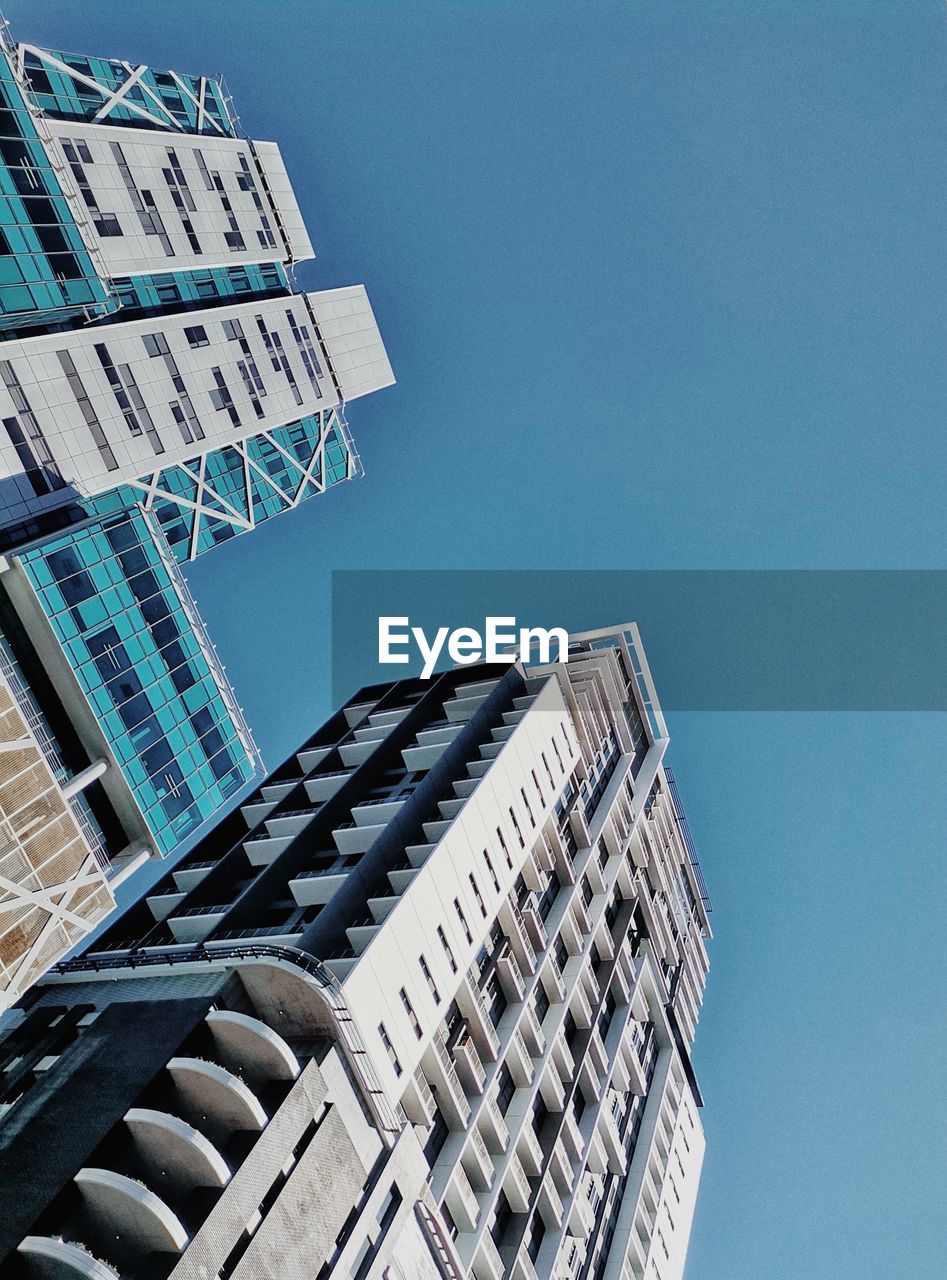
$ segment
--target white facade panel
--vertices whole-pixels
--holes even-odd
[[[68,167],[84,219],[92,226],[104,265],[112,277],[269,261],[299,260],[314,256],[276,143],[260,144],[266,162],[258,165],[253,144],[244,139],[170,134],[157,131],[49,119],[47,124],[62,165]]]
[[[315,413],[339,403],[302,294],[105,326],[0,344],[0,452],[0,512],[5,520],[23,517],[45,507],[60,505],[70,490],[86,496],[99,493],[201,453]],[[69,488],[38,495],[25,467],[25,449],[39,455],[42,442]]]
[[[321,292],[310,296],[321,334],[346,401],[393,384],[395,379],[364,285],[356,285]]]
[[[286,241],[291,252],[291,258],[297,262],[314,258],[315,254],[286,169],[278,145],[268,141],[256,141],[253,145],[265,185],[280,216]]]

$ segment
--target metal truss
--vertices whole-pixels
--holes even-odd
[[[30,71],[25,65],[26,55],[32,55],[43,65],[70,78],[77,84],[100,95],[104,101],[90,118],[90,123],[100,123],[108,120],[118,106],[158,128],[189,132],[168,108],[143,77],[150,70],[146,64],[135,66],[122,60],[116,60],[113,65],[120,65],[127,75],[122,84],[116,88],[70,66],[51,52],[30,44],[20,43],[17,47],[17,73],[28,81]],[[222,136],[229,136],[226,131],[206,108],[208,77],[199,77],[199,89],[196,94],[183,79],[173,71],[168,71],[178,89],[197,111],[197,132],[202,133],[207,123]],[[128,98],[129,90],[136,86],[148,101],[148,108]]]
[[[189,523],[186,560],[192,560],[204,549],[209,526],[223,524],[236,533],[249,531],[272,516],[297,507],[306,498],[323,492],[338,480],[351,478],[360,467],[348,434],[341,405],[312,416],[314,439],[312,451],[301,460],[288,443],[287,434],[303,424],[274,428],[173,465],[130,483],[130,487],[143,494],[142,507],[166,519],[169,505]],[[261,463],[261,447],[278,457],[280,464],[275,474]],[[344,454],[344,475],[338,474],[340,463],[327,458],[327,445]]]

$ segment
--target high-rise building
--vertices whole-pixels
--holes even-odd
[[[396,1225],[378,1250],[379,1222],[365,1214],[375,1183],[346,1184],[347,1225],[329,1245],[321,1224],[330,1202],[319,1190],[306,1206],[314,1240],[309,1275],[414,1276],[681,1280],[703,1156],[700,1096],[690,1057],[706,975],[709,904],[674,778],[664,763],[668,734],[637,630],[630,626],[572,637],[568,662],[549,665],[473,666],[361,690],[107,930],[86,955],[58,966],[15,1017],[5,1051],[17,1064],[0,1095],[10,1133],[20,1135],[60,1095],[83,1037],[77,1008],[100,1009],[158,979],[229,973],[234,963],[315,963],[405,1145],[423,1153],[423,1182],[410,1229]],[[127,1092],[114,1102],[113,1129],[73,1127],[74,1150],[49,1179],[41,1171],[3,1246],[45,1276],[35,1256],[59,1239],[76,1241],[128,1277],[147,1274],[110,1252],[96,1216],[105,1169],[127,1178],[128,1108],[141,1105]],[[285,1214],[257,1177],[261,1197],[209,1233],[197,1220],[160,1244],[164,1276],[264,1276],[269,1209]],[[183,1110],[176,1066],[159,1071],[164,1108],[204,1132],[215,1118]],[[59,1052],[31,1035],[65,1017],[72,1045]],[[119,1235],[127,1201],[107,1220]],[[276,996],[280,1019],[290,1014],[289,1000]],[[242,1271],[227,1262],[238,1248]],[[161,1187],[144,1173],[149,1195]]]
[[[146,860],[171,853],[253,778],[261,763],[254,742],[177,566],[148,513],[135,505],[50,536],[0,561],[0,691],[5,711],[5,744],[0,760],[3,844],[0,860],[0,1006],[4,1007],[105,917],[114,905],[114,888]]]
[[[16,540],[96,512],[96,498],[113,491],[156,512],[176,557],[182,561],[357,473],[359,463],[345,421],[345,402],[392,383],[392,371],[363,286],[308,293],[293,291],[292,269],[314,254],[277,145],[243,137],[220,81],[13,44],[5,35],[0,58],[0,524],[24,526],[6,536]]]
[[[3,758],[29,772],[31,787],[15,774],[2,810],[8,850],[0,857],[0,1008],[94,926],[113,904],[114,883],[148,856],[165,856],[186,840],[257,772],[259,755],[177,566],[358,473],[360,465],[345,420],[345,403],[394,380],[363,286],[310,293],[296,291],[293,272],[314,253],[277,145],[244,136],[220,80],[14,44],[5,26],[0,34],[0,552],[0,664],[12,702],[11,741],[19,741],[21,720],[31,736],[28,753]]]

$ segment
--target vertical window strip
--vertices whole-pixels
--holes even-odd
[[[31,486],[37,496],[43,496],[52,491],[64,488],[66,483],[54,459],[46,439],[10,362],[0,360],[0,374],[13,402],[18,415],[3,419],[5,428]]]
[[[94,442],[107,469],[113,471],[118,469],[118,463],[106,437],[104,430],[77,371],[69,351],[58,351],[57,357],[92,436]]]

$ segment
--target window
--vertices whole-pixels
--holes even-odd
[[[551,789],[555,792],[555,784],[552,772],[549,765],[548,760],[545,753],[541,753],[541,758]]]
[[[501,1115],[505,1116],[516,1090],[516,1085],[508,1066],[504,1062],[497,1075],[496,1103]]]
[[[525,841],[519,824],[513,808],[511,806],[508,811],[516,835],[521,849],[525,847]]]
[[[436,1005],[440,1003],[440,994],[428,964],[423,954],[419,958],[419,964],[428,986]]]
[[[400,989],[400,998],[413,1030],[417,1039],[421,1039],[422,1035],[422,1030],[421,1025],[410,999],[404,987]]]
[[[482,916],[485,918],[487,917],[487,910],[485,904],[474,875],[471,873],[468,877],[469,881]]]
[[[537,983],[534,999],[534,1012],[537,1020],[541,1025],[550,1007],[550,999],[542,983]]]
[[[509,869],[513,870],[513,862],[504,838],[500,829],[498,826],[496,833],[498,841]]]
[[[531,770],[531,776],[537,794],[541,804],[545,804],[545,798],[535,770]]]
[[[456,974],[458,970],[458,967],[451,948],[442,927],[438,925],[437,930],[437,935],[448,960],[452,972]]]
[[[525,789],[521,787],[520,791],[528,819],[531,825],[535,825],[535,821],[532,810]],[[533,776],[535,780],[535,772]]]
[[[205,328],[202,326],[192,326],[184,329],[184,334],[190,346],[193,348],[203,347],[208,345],[208,340]]]
[[[500,893],[500,884],[488,851],[484,849],[483,854],[484,861],[489,873],[496,893]]]
[[[153,334],[143,335],[142,341],[148,355],[152,357],[169,354],[169,348],[165,335],[158,333]]]
[[[468,944],[473,945],[473,936],[470,929],[465,915],[461,906],[458,898],[454,898],[454,907],[468,943]]]
[[[388,1057],[394,1070],[396,1077],[400,1077],[403,1073],[403,1069],[392,1042],[383,1023],[378,1026],[379,1035]]]

